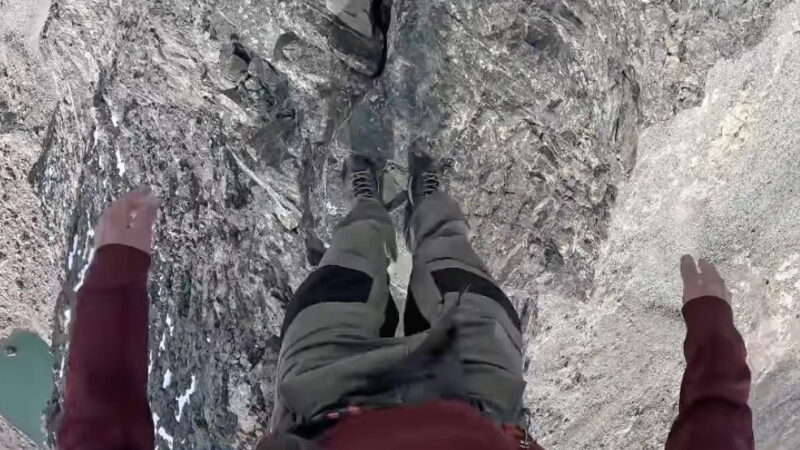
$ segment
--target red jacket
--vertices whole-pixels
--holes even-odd
[[[147,345],[148,303],[146,284],[149,257],[140,251],[120,245],[110,245],[98,249],[78,296],[70,349],[64,415],[57,439],[59,449],[153,449],[154,430],[147,399]],[[751,412],[747,403],[750,385],[744,342],[734,327],[731,308],[723,299],[705,297],[688,302],[682,310],[688,330],[684,348],[687,365],[681,388],[679,415],[674,424],[666,445],[667,449],[739,450],[754,449]],[[428,448],[470,450],[510,450],[519,447],[496,426],[465,404],[441,401],[424,405],[372,411],[348,417],[327,432],[321,444],[327,450],[346,450]]]

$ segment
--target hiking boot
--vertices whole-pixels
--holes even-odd
[[[409,152],[409,179],[408,194],[411,205],[415,206],[420,202],[432,194],[442,189],[442,177],[443,169],[442,164],[438,162],[422,150],[414,149]]]
[[[352,69],[369,77],[376,77],[382,72],[386,61],[386,32],[389,26],[391,2],[376,2],[369,0],[327,0],[328,8],[335,16],[331,22],[328,37],[329,46],[332,51],[341,61]],[[375,7],[375,2],[381,6]]]
[[[352,153],[347,169],[347,181],[354,199],[367,199],[380,200],[379,190],[378,171],[376,166],[370,159],[358,154]]]

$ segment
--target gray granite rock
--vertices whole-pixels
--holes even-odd
[[[733,307],[738,327],[747,345],[753,384],[751,394],[757,449],[791,449],[800,447],[800,436],[795,425],[800,417],[800,321],[800,228],[800,176],[800,109],[800,92],[800,3],[781,10],[763,43],[735,59],[718,62],[708,75],[704,102],[642,132],[638,162],[614,210],[609,235],[596,264],[595,288],[589,305],[574,310],[574,316],[555,327],[560,330],[545,339],[549,343],[561,342],[568,324],[586,318],[591,324],[583,337],[560,351],[563,358],[572,357],[571,369],[583,375],[582,389],[596,394],[574,402],[576,390],[549,392],[543,385],[529,401],[535,405],[539,394],[561,398],[573,410],[555,409],[576,422],[552,438],[569,449],[588,446],[587,431],[602,423],[620,431],[631,426],[626,435],[600,437],[592,445],[603,443],[610,447],[630,448],[644,441],[639,429],[655,429],[677,412],[676,392],[683,366],[682,354],[675,351],[681,344],[683,325],[677,310],[681,282],[675,266],[682,253],[704,255],[718,265],[734,294]],[[654,448],[662,441],[666,431],[663,427],[646,439]],[[632,328],[625,334],[620,328],[620,318]],[[631,405],[622,415],[618,403]],[[641,380],[634,387],[620,380]],[[580,420],[591,413],[595,423]]]
[[[52,238],[40,246],[57,261],[47,283],[64,286],[60,296],[41,301],[53,332],[53,347],[59,359],[67,352],[64,315],[90,256],[91,228],[106,202],[125,190],[147,183],[164,199],[151,278],[150,392],[160,448],[238,448],[253,444],[265,427],[271,407],[279,328],[289,296],[319,259],[336,221],[347,211],[340,184],[341,165],[351,148],[389,163],[395,184],[402,185],[406,152],[413,141],[424,140],[436,155],[452,159],[449,188],[462,202],[474,229],[474,243],[523,315],[528,344],[526,370],[531,386],[526,397],[534,413],[533,430],[551,448],[652,448],[663,443],[677,393],[680,333],[677,305],[634,299],[628,266],[615,267],[606,251],[619,248],[621,260],[640,260],[639,249],[625,240],[638,225],[611,224],[611,212],[638,160],[661,150],[644,142],[644,129],[715,98],[705,85],[706,73],[717,61],[734,60],[761,41],[773,17],[789,0],[746,2],[727,0],[648,2],[625,0],[384,1],[377,3],[347,2],[357,13],[346,17],[336,5],[313,0],[280,1],[146,0],[135,2],[0,2],[0,133],[8,147],[32,143],[40,147],[36,163],[23,168],[43,207],[37,231]],[[777,402],[794,394],[784,381],[794,366],[789,359],[768,369],[753,394],[760,413],[758,437],[790,431],[788,422],[767,423],[794,410]],[[641,327],[652,327],[657,350],[623,344]],[[336,30],[367,40],[363,47],[330,39]],[[611,312],[601,289],[626,300]],[[63,377],[54,396],[52,420],[56,427]],[[671,373],[658,379],[651,367],[665,360]],[[605,366],[603,349],[614,349],[619,359]],[[641,212],[632,213],[628,223],[648,223]],[[636,313],[652,308],[672,319]],[[646,286],[650,273],[630,276]],[[782,190],[764,198],[788,198]],[[620,386],[637,386],[620,396]],[[629,362],[623,376],[615,367]]]
[[[0,416],[0,444],[4,448],[18,450],[33,450],[37,448],[37,446],[15,428],[11,426]]]

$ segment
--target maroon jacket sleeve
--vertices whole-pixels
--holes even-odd
[[[688,327],[684,348],[687,365],[681,388],[679,414],[673,426],[666,445],[667,450],[701,449],[706,450],[741,450],[754,448],[751,411],[747,403],[750,389],[750,372],[746,362],[746,349],[742,338],[734,327],[732,310],[727,302],[715,297],[704,297],[687,302],[682,312]]]
[[[124,245],[106,245],[97,250],[82,286],[78,293],[74,324],[70,346],[63,420],[57,436],[58,448],[66,450],[79,449],[152,449],[154,445],[153,421],[147,401],[148,329],[149,304],[146,288],[147,274],[150,258],[146,253]]]

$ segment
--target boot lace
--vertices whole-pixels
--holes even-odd
[[[441,178],[439,174],[434,172],[426,172],[422,174],[422,194],[423,198],[427,197],[432,194],[438,191],[440,187],[441,183]]]
[[[375,198],[375,194],[374,190],[373,181],[370,171],[352,172],[351,182],[353,195],[357,198]]]

